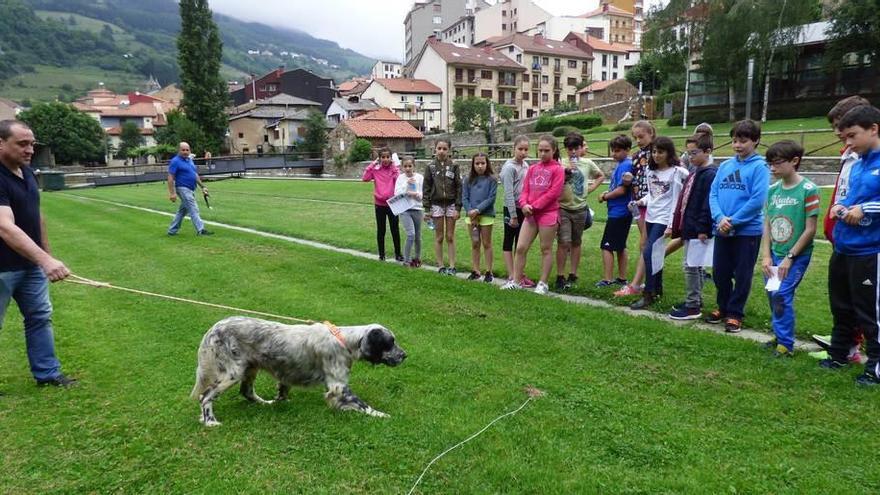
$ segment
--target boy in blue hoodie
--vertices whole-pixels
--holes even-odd
[[[830,357],[820,362],[820,366],[831,369],[842,368],[848,364],[847,357],[855,341],[853,329],[858,328],[864,332],[867,360],[863,374],[856,378],[857,384],[867,386],[880,385],[880,343],[877,338],[880,324],[880,265],[880,172],[880,110],[872,106],[861,106],[848,111],[839,122],[838,129],[847,146],[861,157],[852,167],[849,178],[849,189],[846,196],[837,200],[829,212],[840,220],[833,227],[834,249],[829,265],[829,280],[828,289],[833,320]]]
[[[710,323],[725,322],[725,332],[738,333],[741,329],[745,306],[750,290],[763,231],[764,216],[763,211],[769,188],[770,172],[766,162],[755,150],[760,140],[761,130],[756,121],[744,120],[735,124],[731,130],[732,146],[736,156],[727,160],[720,165],[710,188],[709,203],[716,234],[713,262],[713,277],[716,285],[718,309],[714,310],[705,320]]]

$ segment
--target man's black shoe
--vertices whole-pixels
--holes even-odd
[[[214,234],[214,233],[205,229],[200,230],[197,235],[204,236],[209,236]]]
[[[880,385],[880,378],[873,374],[874,373],[866,372],[856,377],[855,381],[857,385],[864,386],[875,386]]]
[[[62,374],[61,374],[56,377],[46,380],[37,380],[37,386],[42,387],[47,386],[51,386],[67,388],[74,386],[78,383],[76,379],[70,378]]]

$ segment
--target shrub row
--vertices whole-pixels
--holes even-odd
[[[602,125],[602,119],[601,115],[595,114],[576,114],[557,117],[542,115],[537,121],[535,127],[535,132],[542,132],[551,131],[557,127],[566,126],[571,126],[580,129],[588,129]]]

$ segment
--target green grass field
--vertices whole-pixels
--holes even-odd
[[[251,406],[231,390],[215,404],[222,428],[205,430],[197,421],[197,405],[187,397],[194,379],[195,353],[203,332],[229,312],[64,283],[52,286],[57,347],[66,371],[82,382],[72,390],[36,389],[29,375],[19,314],[10,307],[0,341],[0,433],[1,493],[406,493],[431,458],[525,401],[524,386],[533,385],[547,394],[433,465],[416,493],[875,493],[880,480],[868,450],[880,433],[880,424],[864,419],[880,396],[852,385],[856,370],[826,373],[807,356],[777,361],[751,342],[522,292],[504,292],[488,286],[219,228],[213,237],[195,237],[188,223],[177,238],[166,237],[167,217],[77,198],[76,194],[172,211],[160,184],[43,195],[43,207],[55,254],[82,276],[126,286],[292,316],[330,320],[341,325],[378,321],[393,329],[410,358],[396,369],[355,365],[350,385],[365,401],[392,416],[386,420],[327,410],[319,388],[293,392],[289,404]],[[215,210],[204,210],[206,218],[371,251],[374,241],[368,184],[233,180],[211,184]],[[804,288],[820,286],[827,252],[819,251]],[[266,397],[274,384],[262,375],[256,389]],[[827,305],[818,300],[799,306],[805,312]],[[595,270],[595,257],[586,256],[587,271]]]
[[[42,65],[36,65],[34,73],[23,73],[5,81],[0,89],[0,93],[5,97],[18,101],[29,99],[33,101],[52,101],[59,95],[78,96],[98,87],[98,82],[103,82],[107,88],[120,93],[125,93],[141,86],[146,78],[138,75],[120,71],[109,71],[95,67],[79,67],[75,69]]]

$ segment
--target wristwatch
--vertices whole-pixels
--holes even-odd
[[[794,260],[793,259],[795,256],[796,255],[792,252],[790,251],[786,254],[786,258],[790,260]]]

